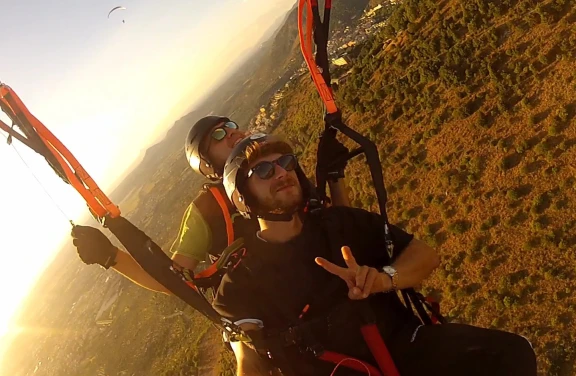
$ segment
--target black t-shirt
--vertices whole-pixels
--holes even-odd
[[[339,266],[345,266],[340,246],[348,245],[359,265],[367,265],[379,269],[392,263],[393,259],[409,244],[413,236],[390,224],[390,236],[395,248],[391,257],[386,250],[383,220],[379,215],[359,209],[340,207],[331,207],[314,214],[307,214],[301,234],[286,243],[278,244],[264,242],[256,236],[246,240],[247,255],[239,267],[224,276],[213,307],[222,315],[232,320],[257,319],[262,321],[266,329],[280,330],[309,321],[330,317],[331,324],[339,330],[319,330],[315,338],[325,349],[340,352],[371,361],[368,349],[363,345],[358,322],[349,319],[351,308],[354,303],[347,298],[347,286],[340,278],[329,273],[315,263],[315,257],[323,257]],[[373,294],[368,300],[378,318],[378,323],[385,340],[409,336],[419,322],[408,313],[395,293]],[[334,367],[325,368],[320,365],[310,374],[322,374]],[[305,305],[311,305],[303,320],[299,318]],[[290,356],[299,357],[296,351],[290,352]]]

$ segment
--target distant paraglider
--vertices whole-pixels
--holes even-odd
[[[117,6],[113,8],[109,11],[107,18],[109,19],[111,14],[116,11],[122,10],[126,10],[126,8],[122,6]],[[125,23],[125,21],[123,18],[122,22]]]

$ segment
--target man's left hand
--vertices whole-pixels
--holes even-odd
[[[337,140],[335,131],[329,130],[324,132],[320,138],[317,153],[317,159],[316,174],[325,176],[327,180],[337,181],[339,179],[344,177],[344,171],[347,165],[348,161],[347,159],[341,159],[348,155],[349,151],[342,143]]]
[[[346,268],[337,265],[323,258],[319,257],[315,259],[316,263],[327,271],[343,279],[346,283],[349,289],[348,295],[350,299],[357,300],[368,298],[369,294],[387,291],[391,288],[391,282],[388,276],[381,273],[376,269],[371,267],[358,265],[349,247],[345,246],[341,248],[343,257],[347,266]]]

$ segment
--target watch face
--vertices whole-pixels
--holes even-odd
[[[385,266],[383,269],[383,271],[387,274],[391,275],[392,276],[396,274],[396,269],[390,266]]]

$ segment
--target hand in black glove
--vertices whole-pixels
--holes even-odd
[[[73,227],[71,234],[74,246],[76,246],[79,257],[85,264],[89,265],[97,263],[107,269],[116,264],[115,260],[118,250],[101,231],[93,227],[77,225]]]
[[[332,130],[329,130],[324,132],[320,138],[317,154],[317,167],[316,174],[325,174],[327,180],[336,180],[344,177],[344,171],[348,161],[345,157],[350,151],[341,143],[336,139],[336,131]]]

